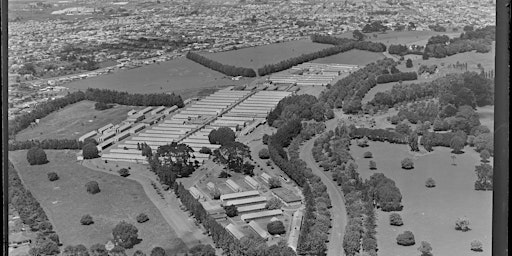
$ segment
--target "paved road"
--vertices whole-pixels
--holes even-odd
[[[347,215],[345,206],[343,193],[333,181],[329,174],[320,169],[313,157],[312,152],[314,141],[318,136],[315,137],[306,142],[302,147],[300,153],[300,158],[305,161],[308,167],[311,168],[314,173],[320,177],[322,181],[327,187],[327,191],[331,200],[332,206],[331,210],[332,222],[332,228],[329,237],[329,242],[327,245],[327,256],[337,256],[344,255],[343,243],[343,239],[345,228],[347,221]],[[327,123],[327,130],[333,129],[336,125],[336,121],[332,120]]]

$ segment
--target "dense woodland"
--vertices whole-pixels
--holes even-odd
[[[281,100],[275,108],[269,113],[267,117],[267,121],[269,125],[275,127],[279,127],[283,124],[287,123],[293,119],[306,120],[310,120],[312,119],[318,122],[325,121],[326,109],[323,103],[319,102],[317,98],[314,96],[306,94],[301,95],[295,95],[289,96]]]
[[[191,60],[204,66],[224,74],[230,76],[256,77],[256,72],[251,68],[238,67],[224,64],[218,62],[210,59],[197,53],[191,52],[186,53],[186,58]]]

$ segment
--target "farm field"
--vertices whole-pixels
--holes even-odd
[[[355,49],[352,50],[323,58],[321,58],[311,61],[314,63],[320,63],[327,64],[334,63],[347,64],[358,65],[363,66],[381,59],[385,58],[384,54],[380,53],[366,51]]]
[[[182,96],[183,99],[194,97],[199,90],[206,88],[227,85],[241,85],[249,83],[254,79],[241,79],[235,82],[226,76],[187,59],[184,57],[156,64],[147,65],[142,67],[120,71],[110,74],[103,75],[96,77],[74,81],[64,85],[69,88],[84,90],[88,88],[92,88],[109,89],[121,91],[126,91],[130,93],[169,93],[173,92]]]
[[[127,112],[133,109],[142,109],[142,107],[134,106],[116,105],[112,108],[101,111],[95,110],[94,106],[95,102],[84,100],[68,106],[58,111],[53,112],[49,115],[41,119],[39,124],[33,128],[27,128],[23,130],[16,135],[16,139],[20,141],[35,139],[39,140],[50,139],[76,139],[88,132],[99,128],[109,123],[115,124],[119,123],[127,118]]]
[[[75,162],[75,153],[72,151],[46,150],[50,162],[40,166],[30,166],[26,160],[26,150],[10,152],[9,156],[25,185],[42,205],[55,228],[64,246],[82,244],[88,248],[95,243],[105,243],[112,238],[112,230],[116,224],[123,220],[133,224],[139,229],[138,235],[143,241],[127,251],[127,255],[131,255],[136,250],[141,250],[147,254],[155,247],[160,246],[167,250],[169,256],[187,249],[183,242],[178,238],[173,230],[167,225],[162,225],[165,221],[160,213],[147,197],[141,185],[134,181],[119,176],[91,170]],[[83,184],[92,180],[98,181],[101,191],[100,193],[93,195],[87,193]],[[91,214],[95,223],[86,227],[78,222],[84,214]],[[141,224],[136,222],[135,217],[142,212],[146,213],[150,220]],[[55,171],[61,179],[53,182],[48,181],[47,176],[48,171]]]
[[[427,30],[429,31],[389,31],[385,33],[365,33],[367,40],[375,42],[380,42],[385,44],[388,46],[391,44],[412,44],[425,45],[430,37],[437,35],[448,35],[449,37],[453,37],[460,36],[460,32],[438,32]],[[347,38],[353,38],[352,31],[336,35],[336,37]],[[372,36],[377,34],[377,37]]]
[[[474,183],[476,179],[475,166],[479,164],[480,155],[470,148],[466,148],[464,154],[457,155],[455,160],[456,166],[452,165],[450,149],[446,148],[436,147],[434,152],[414,154],[410,152],[408,146],[378,142],[369,142],[370,146],[366,148],[351,146],[351,152],[359,166],[358,170],[363,179],[367,179],[374,173],[383,173],[394,181],[402,193],[404,209],[400,213],[405,224],[397,228],[389,224],[389,213],[377,210],[377,236],[379,255],[386,256],[402,256],[418,254],[417,248],[422,241],[428,241],[432,246],[434,255],[491,255],[492,213],[492,191],[474,191]],[[397,245],[396,240],[397,235],[407,230],[412,231],[415,237],[416,245],[406,247]],[[456,219],[464,216],[469,218],[471,231],[466,232],[456,231],[454,227]],[[369,160],[362,157],[365,151],[371,151],[377,166],[377,170],[369,170],[368,164]],[[414,169],[410,170],[401,169],[400,161],[407,156],[414,160]],[[483,253],[470,251],[470,243],[474,240],[480,240],[483,244]],[[430,177],[436,181],[436,187],[429,189],[425,187],[425,181]]]
[[[303,40],[298,40],[272,44],[229,51],[214,53],[201,53],[205,56],[221,63],[231,65],[257,69],[267,64],[277,63],[284,60],[302,55],[302,54],[314,52],[319,50],[331,47],[332,45],[316,43],[311,42],[308,38]]]

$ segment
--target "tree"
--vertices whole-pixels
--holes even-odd
[[[150,146],[149,146],[145,143],[144,142],[141,146],[141,155],[147,157],[151,157],[153,154],[153,152]]]
[[[116,225],[112,231],[115,243],[124,248],[131,248],[140,241],[138,237],[138,230],[135,226],[124,221],[122,221]]]
[[[238,215],[238,211],[236,206],[234,205],[230,205],[228,206],[224,206],[224,210],[225,210],[228,217],[234,217]]]
[[[208,245],[202,244],[198,244],[191,248],[188,253],[192,256],[215,256],[215,250],[211,245],[207,244]]]
[[[412,169],[414,168],[414,164],[413,161],[409,158],[405,158],[401,161],[401,165],[403,169]]]
[[[490,158],[490,154],[488,150],[485,149],[480,152],[481,162],[486,163],[490,162],[489,161],[488,159]]]
[[[419,151],[418,136],[416,132],[412,132],[408,137],[408,143],[410,147],[411,151],[417,152]]]
[[[483,163],[483,164],[476,166],[475,170],[477,175],[477,179],[475,182],[475,189],[478,190],[492,190],[493,188],[493,167],[487,163]]]
[[[84,245],[80,244],[76,246],[69,245],[65,247],[62,253],[63,256],[88,256],[90,255],[87,249]]]
[[[278,221],[272,221],[274,222],[269,222],[267,225],[267,229],[270,234],[272,235],[276,235],[276,234],[280,235],[285,233],[286,232],[285,227],[283,223],[284,222]]]
[[[47,156],[43,149],[38,147],[31,147],[27,152],[27,161],[28,161],[30,165],[40,165],[48,163]]]
[[[465,140],[461,137],[456,135],[455,137],[454,135],[450,141],[450,146],[453,150],[452,153],[459,154],[463,153],[462,149],[463,149],[465,144]]]
[[[40,242],[39,242],[29,250],[29,255],[33,256],[46,255],[56,255],[60,253],[60,251],[59,247],[54,241],[47,239]]]
[[[408,135],[411,133],[411,129],[410,126],[404,123],[401,123],[397,125],[396,124],[395,131],[401,134]]]
[[[110,251],[109,255],[112,256],[126,256],[125,248],[121,247],[123,246],[117,245],[111,250]]]
[[[221,171],[218,177],[221,178],[228,178],[232,176],[228,173],[224,171]]]
[[[410,58],[406,60],[406,67],[408,68],[412,68],[413,67],[413,63],[411,59]]]
[[[267,134],[264,134],[262,138],[262,143],[265,145],[269,144],[268,143],[269,137],[271,137]]]
[[[51,181],[55,181],[59,179],[59,175],[58,177],[57,173],[53,172],[49,172],[47,175],[49,180]]]
[[[281,187],[281,180],[279,178],[275,177],[271,177],[268,181],[270,189],[277,188]]]
[[[334,111],[330,108],[326,110],[325,115],[326,119],[329,120],[333,119],[335,116]]]
[[[421,244],[419,248],[417,249],[421,252],[421,256],[432,256],[432,249],[431,244],[425,241],[421,241]]]
[[[282,206],[283,205],[280,199],[273,197],[271,199],[267,201],[265,209],[271,210],[280,209]]]
[[[365,37],[365,35],[358,30],[354,30],[352,34],[353,34],[353,38],[357,40],[358,41],[363,41]]]
[[[395,226],[401,226],[403,225],[403,221],[400,215],[401,214],[395,213],[391,213],[389,217],[390,225]]]
[[[212,196],[214,200],[216,200],[220,199],[221,193],[221,191],[217,188],[212,192]]]
[[[363,139],[357,140],[357,145],[360,147],[366,147],[370,146],[368,144],[368,138],[366,137],[361,138]]]
[[[372,158],[373,156],[371,152],[369,151],[365,152],[364,151],[363,157],[366,158]]]
[[[133,255],[134,256],[146,256],[146,254],[140,250],[136,250]]]
[[[270,157],[269,152],[267,148],[264,148],[260,150],[258,154],[261,160],[262,159],[269,159]]]
[[[482,244],[479,240],[473,240],[471,243],[471,250],[474,251],[481,252],[483,251]]]
[[[199,152],[203,154],[207,154],[211,155],[212,153],[211,149],[207,147],[202,147]]]
[[[148,221],[149,219],[149,217],[144,213],[139,213],[141,214],[137,215],[136,219],[138,223],[143,223]]]
[[[85,145],[84,145],[82,150],[84,159],[90,159],[97,158],[99,157],[99,153],[96,145],[92,144],[93,143],[89,143]]]
[[[428,178],[426,182],[425,181],[425,186],[428,188],[432,188],[436,186],[436,185],[435,181],[431,178]]]
[[[234,142],[236,137],[235,133],[230,128],[226,127],[220,127],[222,128],[212,130],[209,135],[208,137],[211,144],[218,144],[223,146],[228,144]]]
[[[376,162],[372,160],[370,160],[369,163],[369,168],[370,170],[374,170],[377,169],[376,164]]]
[[[129,169],[123,168],[118,171],[118,172],[120,176],[125,177],[129,176],[130,174],[128,170]]]
[[[94,223],[92,216],[91,216],[88,214],[87,214],[83,216],[82,217],[80,221],[81,224],[84,225],[90,225]]]
[[[99,184],[95,181],[91,181],[87,183],[86,182],[85,186],[87,190],[90,194],[95,194],[100,192]]]
[[[165,250],[161,247],[154,247],[151,252],[150,256],[166,256],[166,254]]]
[[[410,246],[415,244],[415,241],[413,233],[410,231],[404,231],[404,232],[398,235],[396,239],[397,240],[397,244],[404,246]]]
[[[89,249],[91,255],[89,256],[108,256],[108,253],[105,247],[105,245],[101,244],[93,244]]]
[[[470,230],[469,225],[469,219],[468,219],[465,217],[461,218],[458,218],[455,223],[455,229],[458,230],[465,232]]]

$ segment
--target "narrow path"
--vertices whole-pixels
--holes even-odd
[[[329,242],[327,245],[327,256],[337,256],[344,255],[343,242],[343,238],[347,221],[347,215],[344,201],[344,197],[342,192],[327,173],[320,169],[313,157],[312,150],[315,140],[318,136],[318,135],[307,141],[301,148],[300,158],[305,161],[308,167],[312,169],[313,173],[319,176],[324,184],[326,185],[332,206],[331,210],[332,222],[332,228],[329,237]],[[326,122],[327,130],[332,130],[336,125],[336,119]]]

